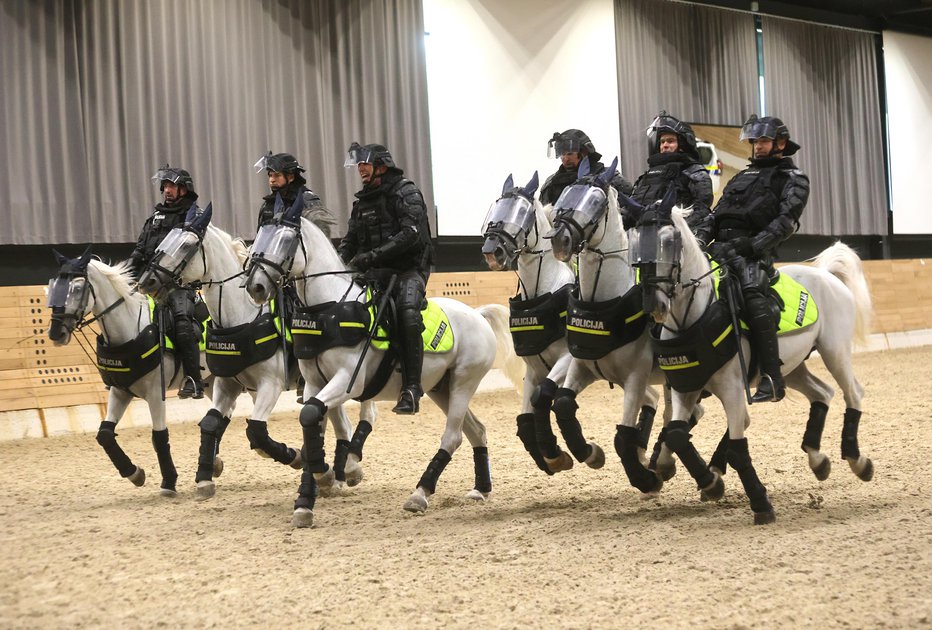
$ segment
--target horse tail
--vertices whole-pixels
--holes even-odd
[[[870,329],[873,312],[872,301],[868,285],[862,267],[862,261],[854,250],[840,241],[836,241],[833,245],[826,249],[812,260],[815,266],[824,269],[840,279],[851,292],[855,302],[855,311],[856,315],[854,337],[855,343],[865,346]]]
[[[523,383],[526,371],[526,363],[515,353],[510,330],[509,311],[505,306],[498,304],[488,304],[478,308],[479,313],[488,321],[494,332],[496,340],[496,358],[494,367],[500,369],[513,384],[518,391],[523,390]]]

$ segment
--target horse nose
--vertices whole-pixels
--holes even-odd
[[[569,261],[572,256],[572,238],[569,232],[565,227],[561,227],[551,238],[554,257],[563,262]]]
[[[156,281],[153,274],[146,270],[139,279],[137,283],[138,288],[143,294],[150,295],[156,290]]]
[[[66,345],[70,339],[68,332],[61,321],[57,319],[52,319],[48,332],[49,339],[56,345]]]
[[[261,304],[265,302],[268,291],[265,285],[260,281],[254,281],[247,284],[247,292],[252,300],[257,304]]]

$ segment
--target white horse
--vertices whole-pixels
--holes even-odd
[[[525,187],[515,187],[511,174],[505,181],[500,198],[493,203],[484,222],[484,242],[482,250],[487,266],[494,271],[504,271],[516,265],[518,280],[518,295],[511,299],[511,330],[516,350],[528,366],[524,384],[521,414],[517,418],[517,435],[540,469],[549,475],[573,467],[573,459],[559,447],[552,429],[550,417],[554,394],[563,384],[573,359],[568,349],[565,334],[566,305],[575,281],[574,271],[570,265],[554,258],[549,240],[543,238],[552,228],[549,218],[534,196],[540,182],[536,171]],[[586,456],[590,465],[604,463],[604,454],[600,459],[601,448],[592,443],[592,449]],[[566,441],[575,443],[578,422],[575,427],[564,425],[569,435]]]
[[[658,399],[656,392],[648,383],[663,378],[654,369],[654,360],[635,272],[627,260],[628,243],[618,208],[617,193],[610,183],[617,164],[617,157],[610,167],[596,176],[589,176],[587,162],[582,164],[578,182],[565,190],[554,206],[554,230],[549,234],[555,258],[566,261],[577,255],[578,285],[568,310],[567,336],[573,358],[563,387],[555,392],[553,408],[561,427],[572,425],[579,431],[575,443],[567,442],[577,460],[589,456],[591,445],[585,443],[578,428],[576,395],[600,378],[621,385],[625,393],[620,424],[616,426],[615,448],[630,482],[643,493],[654,493],[660,490],[664,478],[644,466],[642,459]],[[664,477],[669,478],[673,474],[671,469]]]
[[[139,281],[139,290],[151,295],[159,295],[172,286],[198,284],[211,317],[211,328],[219,332],[245,333],[253,345],[270,344],[263,356],[270,355],[230,375],[216,376],[212,397],[212,408],[201,422],[201,445],[196,480],[198,498],[206,499],[215,495],[215,484],[212,478],[214,454],[241,392],[248,391],[254,402],[252,417],[247,420],[246,437],[255,453],[296,469],[303,468],[301,452],[269,437],[267,421],[282,392],[296,387],[298,372],[296,366],[287,366],[280,337],[265,307],[255,305],[243,289],[241,283],[248,250],[244,243],[211,224],[211,210],[209,205],[202,213],[190,212],[184,227],[177,227],[159,244],[156,256]],[[354,486],[363,475],[358,464],[344,475],[342,461],[334,464],[341,469],[325,476],[322,490],[328,493],[341,491],[345,481]],[[351,425],[342,407],[338,406],[327,412],[338,440],[337,450],[348,450]],[[207,348],[209,363],[212,351],[220,358],[231,350]],[[363,414],[374,415],[374,405],[363,405]],[[258,337],[253,331],[264,330]]]
[[[403,508],[419,514],[427,510],[429,497],[434,493],[438,478],[460,444],[464,433],[473,447],[476,475],[474,488],[466,495],[468,499],[483,500],[489,496],[491,488],[485,427],[467,406],[481,380],[499,356],[506,356],[512,350],[508,329],[507,309],[497,304],[474,309],[452,299],[438,298],[432,300],[443,309],[449,319],[448,330],[438,329],[438,343],[449,334],[453,335],[452,349],[443,353],[424,353],[422,384],[430,397],[446,414],[447,420],[440,447]],[[367,325],[375,325],[366,307],[367,299],[366,289],[356,284],[328,238],[313,223],[300,217],[300,208],[296,205],[283,214],[278,224],[262,227],[272,233],[259,236],[253,246],[246,284],[248,293],[258,302],[268,301],[276,287],[290,278],[295,280],[299,298],[304,304],[319,307],[323,317],[337,326],[341,324],[358,325],[364,338]],[[367,339],[357,337],[350,346],[338,345],[324,350],[313,359],[300,359],[299,364],[306,383],[300,420],[304,433],[305,467],[294,508],[293,523],[296,527],[311,527],[316,491],[314,473],[319,472],[322,455],[321,422],[327,410],[366,393],[380,400],[396,400],[402,383],[399,374],[392,368],[386,381],[375,381],[387,371],[380,369],[387,352],[373,347],[366,349]],[[351,322],[342,317],[327,315],[330,307],[359,314],[365,321]],[[309,332],[323,331],[324,318],[307,323]],[[512,360],[505,367],[520,366],[520,361]],[[350,383],[358,363],[358,378]]]
[[[73,332],[94,321],[100,325],[99,350],[111,349],[126,350],[127,361],[115,356],[97,358],[98,368],[112,378],[122,381],[109,387],[106,417],[101,423],[96,438],[122,477],[129,479],[136,486],[144,485],[146,477],[144,469],[134,464],[116,441],[115,428],[135,396],[147,402],[152,423],[152,440],[162,476],[160,492],[163,496],[176,496],[177,473],[171,456],[162,381],[158,360],[161,353],[166,389],[179,387],[183,376],[171,352],[160,353],[158,327],[148,300],[142,295],[134,292],[132,272],[125,262],[114,267],[92,258],[90,246],[78,259],[68,259],[55,251],[60,268],[58,275],[50,282],[48,300],[52,313],[48,336],[56,346],[70,343]],[[134,374],[131,363],[146,366]],[[84,320],[87,312],[93,313],[93,320]],[[136,380],[129,382],[140,371],[144,371]]]
[[[652,317],[663,326],[660,343],[692,338],[693,333],[715,341],[659,358],[670,374],[709,365],[709,372],[718,364],[709,356],[715,349],[734,345],[733,354],[700,386],[716,395],[723,404],[728,423],[727,462],[737,471],[750,501],[756,525],[776,520],[769,498],[752,465],[744,433],[749,421],[747,401],[732,323],[726,315],[715,319],[716,302],[710,264],[684,220],[689,211],[671,210],[674,200],[667,198],[639,214],[637,247],[632,246],[632,257],[641,267],[641,281],[645,286],[645,300],[652,303]],[[780,354],[787,385],[803,393],[812,405],[803,444],[811,468],[821,480],[828,476],[827,458],[818,448],[829,402],[834,390],[811,373],[804,362],[815,348],[844,393],[846,405],[842,435],[842,455],[857,476],[867,482],[873,476],[873,463],[858,450],[857,433],[863,389],[852,371],[852,341],[862,341],[868,332],[872,304],[858,256],[848,247],[838,241],[814,259],[814,266],[788,265],[779,270],[805,287],[799,308],[810,296],[818,306],[819,318],[811,325],[779,337]],[[707,467],[690,442],[686,419],[702,392],[698,391],[673,391],[673,421],[668,425],[667,442],[702,488],[708,486],[721,471]],[[749,343],[742,337],[743,356],[748,356]]]

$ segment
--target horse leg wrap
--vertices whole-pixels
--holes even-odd
[[[858,459],[860,454],[857,435],[859,422],[861,415],[861,411],[853,408],[846,408],[844,415],[841,445],[841,454],[844,459]]]
[[[418,483],[416,486],[422,488],[430,494],[434,494],[436,485],[440,475],[451,460],[451,454],[440,448],[431,461]]]
[[[216,453],[219,454],[219,450],[220,442],[225,432],[231,421],[230,417],[224,416],[222,419],[220,427],[217,433],[217,444]]]
[[[327,472],[327,465],[325,461],[324,442],[324,423],[327,406],[313,396],[310,400],[306,401],[301,410],[299,420],[302,428],[304,443],[303,451],[305,466],[304,470],[319,473]]]
[[[345,467],[348,454],[350,451],[350,442],[346,440],[337,440],[336,448],[333,462],[334,476],[337,481],[344,482],[345,480]]]
[[[727,455],[729,443],[729,433],[727,427],[711,458],[709,464],[710,468],[713,467],[717,469],[724,475],[727,470]]]
[[[286,445],[270,438],[266,422],[249,419],[247,421],[246,435],[252,450],[260,450],[264,452],[276,462],[287,465],[294,461],[297,455],[294,449],[290,448]]]
[[[178,475],[171,456],[168,428],[162,431],[152,430],[152,443],[156,453],[162,478],[161,489],[175,490]]]
[[[534,429],[536,436],[536,443],[541,455],[552,459],[559,456],[560,450],[557,446],[556,438],[552,430],[550,419],[550,414],[554,396],[557,390],[556,383],[549,379],[543,379],[535,389],[530,400],[533,408],[534,422]]]
[[[125,478],[131,475],[136,471],[136,467],[116,441],[116,434],[115,433],[116,423],[107,421],[102,421],[95,439],[108,456],[118,471],[121,477]]]
[[[660,479],[650,471],[643,467],[638,456],[641,435],[637,428],[617,425],[614,443],[616,452],[619,456],[622,464],[630,483],[642,493],[648,493],[659,489]]]
[[[554,399],[553,410],[556,417],[558,426],[570,452],[580,462],[586,461],[591,454],[593,448],[587,443],[575,413],[578,408],[575,398],[576,394],[573,390],[566,388],[561,388],[556,391]]]
[[[648,468],[651,470],[656,470],[659,457],[660,456],[662,447],[666,440],[667,428],[663,427],[660,431],[657,439],[654,445],[651,456],[649,460]]]
[[[706,488],[715,481],[715,476],[707,467],[705,462],[692,443],[688,421],[671,421],[667,427],[665,439],[667,445],[679,458],[697,483],[699,489]]]
[[[801,446],[802,450],[806,451],[807,447],[812,450],[819,451],[826,418],[828,410],[828,406],[821,402],[811,402],[809,415]]]
[[[318,485],[313,473],[308,468],[306,463],[302,474],[297,497],[294,503],[294,509],[303,508],[313,510],[318,494]]]
[[[637,423],[638,437],[637,446],[646,451],[649,445],[649,440],[653,425],[656,412],[656,409],[649,406],[642,406]]]
[[[517,434],[524,446],[526,450],[540,469],[549,475],[555,474],[547,466],[537,442],[537,435],[535,431],[535,415],[531,412],[517,415]],[[549,416],[549,409],[547,413]]]
[[[487,447],[474,447],[473,452],[475,479],[475,489],[483,493],[489,493],[492,489],[491,473]]]
[[[359,461],[362,461],[363,457],[363,448],[366,440],[373,428],[371,424],[365,420],[360,420],[349,444],[349,450],[348,452],[356,455]]]
[[[201,431],[201,438],[199,451],[198,466],[196,473],[196,482],[212,480],[214,468],[214,459],[218,451],[220,439],[229,421],[224,418],[218,410],[210,408],[199,424]]]
[[[760,481],[754,468],[749,454],[747,438],[737,440],[729,440],[728,449],[728,462],[736,471],[749,498],[752,511],[756,513],[772,511],[772,506],[768,498],[766,490]]]

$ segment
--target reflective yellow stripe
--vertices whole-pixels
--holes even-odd
[[[232,356],[241,355],[241,351],[226,351],[207,349],[206,352],[207,354],[222,355],[228,355]]]
[[[662,365],[659,367],[663,370],[676,370],[689,368],[699,366],[699,361],[695,361],[686,364],[671,366],[666,366]]]
[[[510,330],[512,332],[520,332],[534,330],[544,330],[545,327],[542,325],[532,325],[528,326],[523,326],[511,327]]]
[[[258,339],[254,342],[256,345],[278,338],[278,333],[276,333],[267,336],[263,338]]]
[[[582,333],[595,335],[608,336],[612,333],[609,331],[593,330],[570,325],[568,325],[566,330]]]
[[[567,311],[562,311],[564,312],[559,313],[559,317],[561,318],[565,318],[567,315]]]
[[[644,311],[639,311],[639,312],[633,315],[632,315],[625,319],[625,323],[628,324],[636,320],[645,315]]]
[[[159,345],[157,344],[154,346],[149,350],[140,356],[143,360],[144,359],[151,355],[154,352],[159,349]]]
[[[717,347],[726,337],[733,329],[733,325],[729,324],[723,332],[713,341],[712,346]]]
[[[98,364],[98,368],[106,371],[119,372],[129,372],[131,368],[119,368],[109,367]]]
[[[359,322],[340,322],[339,325],[341,327],[366,328],[366,324]]]
[[[318,335],[322,335],[322,330],[304,329],[292,329],[292,334],[301,334]]]

